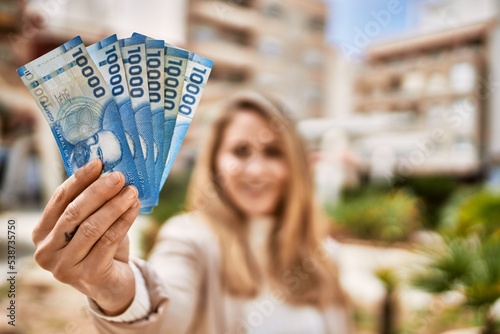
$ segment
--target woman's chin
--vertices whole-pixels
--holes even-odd
[[[268,216],[273,214],[275,210],[274,211],[274,206],[272,207],[267,206],[269,205],[264,205],[260,206],[257,205],[253,206],[245,206],[242,211],[244,212],[247,217],[251,217]]]

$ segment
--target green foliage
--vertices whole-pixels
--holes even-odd
[[[398,190],[386,193],[368,190],[364,193],[352,198],[348,200],[344,200],[338,204],[327,206],[327,211],[334,221],[354,236],[359,238],[376,240],[388,242],[404,241],[408,239],[409,235],[419,227],[420,216],[419,202],[415,197],[403,190]]]
[[[450,199],[449,203],[444,207],[441,215],[442,223],[441,233],[449,237],[453,237],[464,238],[473,236],[479,238],[500,238],[500,194],[484,189],[470,188],[462,190]]]
[[[477,327],[482,324],[483,320],[475,311],[461,307],[451,306],[453,307],[441,308],[435,308],[431,310],[427,309],[420,309],[411,313],[409,321],[405,322],[399,329],[399,334],[433,334],[442,333],[448,330],[473,327]]]
[[[500,298],[500,262],[498,259],[500,252],[500,240],[496,239],[478,243],[477,250],[472,250],[474,257],[471,263],[471,271],[464,281],[464,293],[466,297],[466,305],[475,308],[489,307],[490,305],[494,304],[496,300]]]
[[[399,280],[399,279],[396,274],[394,269],[392,268],[381,267],[376,270],[375,271],[375,276],[382,282],[385,287],[387,291],[393,291],[397,287]]]
[[[440,225],[440,219],[439,214],[442,208],[442,207],[457,190],[459,186],[459,182],[453,177],[441,175],[429,175],[427,176],[414,176],[400,181],[395,184],[395,187],[401,188],[403,187],[411,190],[417,197],[421,199],[425,208],[423,212],[424,216],[421,223],[427,228],[434,229]]]
[[[461,240],[453,240],[443,249],[431,249],[427,250],[428,257],[432,259],[430,264],[427,265],[425,270],[418,272],[412,280],[413,285],[423,290],[433,293],[441,293],[450,291],[461,285],[463,280],[466,280],[472,269],[473,255],[469,251],[469,247],[473,245],[469,242]]]
[[[489,313],[490,308],[500,297],[500,199],[500,195],[484,189],[480,190],[469,188],[457,192],[445,207],[441,215],[443,222],[441,232],[445,240],[441,246],[427,251],[430,263],[414,274],[412,282],[415,286],[426,291],[437,294],[450,291],[458,291],[464,295],[464,306],[483,314],[484,324],[484,333],[496,333],[495,324]]]
[[[415,274],[412,281],[414,286],[431,293],[442,293],[450,291],[460,291],[466,299],[465,305],[475,309],[491,306],[500,296],[500,262],[498,258],[500,251],[500,240],[490,240],[482,242],[468,239],[456,239],[448,242],[443,251],[433,250],[428,253],[432,261],[422,270]]]
[[[456,227],[457,236],[461,236],[463,237],[474,234],[481,238],[500,238],[500,194],[496,194],[486,190],[484,190],[468,198],[461,206],[458,212]]]
[[[469,198],[477,193],[481,190],[479,187],[476,186],[472,187],[464,187],[457,190],[442,207],[439,214],[440,224],[439,223],[441,233],[454,235],[455,231],[455,226],[458,220],[458,216],[461,205]]]

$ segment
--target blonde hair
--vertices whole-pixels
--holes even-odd
[[[216,158],[224,133],[237,111],[242,109],[254,111],[270,121],[270,130],[278,134],[283,139],[284,159],[289,167],[290,177],[286,191],[276,214],[276,223],[272,230],[268,246],[269,262],[268,273],[274,287],[279,288],[288,302],[300,304],[310,304],[322,307],[332,303],[343,304],[344,298],[338,283],[338,272],[334,261],[323,246],[328,233],[319,210],[315,206],[312,179],[307,157],[307,151],[292,122],[286,115],[278,103],[255,92],[244,92],[236,95],[229,99],[214,121],[193,174],[188,192],[187,204],[189,210],[197,210],[206,217],[220,241],[222,261],[221,276],[224,287],[233,296],[251,298],[258,295],[262,278],[255,261],[250,252],[246,236],[245,216],[230,201],[224,190],[224,178],[216,168]],[[266,135],[264,131],[256,135],[257,140]],[[297,271],[303,271],[301,276]]]

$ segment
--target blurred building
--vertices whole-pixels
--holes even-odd
[[[313,142],[321,135],[336,128],[344,131],[349,141],[349,149],[359,157],[359,169],[372,178],[393,181],[415,175],[430,174],[445,174],[460,177],[481,177],[500,161],[499,136],[500,128],[498,107],[499,103],[498,66],[496,60],[500,55],[500,30],[498,18],[500,1],[490,0],[467,1],[463,0],[425,0],[411,3],[409,11],[415,22],[409,22],[413,29],[395,38],[374,42],[364,50],[364,59],[359,62],[351,62],[335,74],[343,73],[342,81],[353,89],[342,103],[332,101],[332,119],[305,120],[301,125],[301,130]],[[339,94],[338,83],[331,94]]]
[[[325,86],[327,59],[330,51],[325,42],[325,29],[327,18],[327,4],[322,0],[303,1],[299,0],[171,0],[167,1],[145,0],[140,2],[133,0],[108,0],[68,1],[30,0],[23,20],[31,26],[30,32],[19,31],[18,36],[27,38],[18,38],[19,42],[28,41],[29,48],[21,52],[25,57],[25,62],[43,54],[76,35],[81,35],[86,44],[91,44],[113,33],[117,33],[120,38],[137,31],[182,46],[213,59],[216,63],[201,105],[219,101],[234,91],[243,87],[259,89],[270,92],[289,106],[297,118],[324,115],[326,96]]]
[[[25,12],[22,20],[27,28],[20,32],[19,40],[23,40],[30,44],[28,61],[49,51],[79,34],[88,46],[112,34],[116,34],[121,38],[129,36],[136,31],[156,38],[163,39],[174,45],[184,45],[186,34],[186,0],[171,0],[167,1],[149,0],[143,0],[139,2],[134,0],[88,0],[84,1],[72,0],[28,0]]]
[[[0,60],[5,61],[12,61],[12,54],[10,48],[8,36],[9,33],[18,33],[21,29],[21,22],[19,19],[21,15],[24,5],[22,1],[10,0],[7,0],[0,2]]]
[[[408,5],[409,17],[408,24],[414,26],[413,33],[422,35],[445,30],[487,21],[496,17],[497,13],[497,0],[477,0],[473,1],[467,0],[423,0],[419,1],[411,1]]]
[[[492,22],[488,21],[443,31],[400,40],[368,48],[366,55],[366,64],[359,71],[355,84],[356,100],[353,113],[360,115],[389,114],[400,116],[400,122],[393,130],[359,139],[355,142],[364,153],[368,154],[383,146],[391,147],[396,161],[396,169],[409,169],[416,173],[440,173],[471,174],[479,172],[486,157],[486,123],[488,115],[488,103],[490,95],[487,73],[488,68],[487,45],[489,34],[493,26]]]
[[[13,37],[17,36],[21,33],[23,25],[22,16],[25,6],[25,2],[20,0],[6,0],[0,2],[0,75],[5,85],[5,81],[11,81],[13,76],[11,72],[11,67],[16,65],[16,55],[13,51],[12,45]]]
[[[178,156],[173,172],[185,170],[186,163],[194,161],[208,123],[226,97],[241,89],[256,89],[271,95],[283,104],[284,108],[296,119],[325,116],[328,105],[328,68],[331,64],[332,50],[325,42],[327,14],[327,4],[322,0],[301,1],[297,0],[188,0],[187,48],[214,60],[214,66],[196,117],[186,138],[183,149]]]
[[[312,0],[308,1],[294,0],[279,1],[275,0],[193,0],[189,1],[188,48],[215,60],[210,82],[204,96],[204,101],[221,100],[233,91],[244,87],[255,88],[271,93],[291,107],[297,118],[319,116],[324,114],[326,97],[325,84],[328,49],[325,43],[325,31],[327,10],[326,5],[322,0]]]
[[[21,152],[27,152],[37,164],[46,159],[51,160],[52,170],[39,166],[34,168],[39,176],[47,174],[57,175],[46,193],[61,181],[64,174],[60,159],[54,156],[54,141],[45,123],[15,72],[16,68],[44,54],[77,35],[88,45],[115,33],[120,37],[125,37],[136,31],[164,40],[214,59],[215,65],[196,118],[178,158],[177,169],[192,162],[198,149],[198,144],[207,123],[220,103],[232,92],[242,88],[260,89],[277,97],[297,119],[324,115],[326,96],[325,86],[327,61],[329,50],[325,45],[326,5],[322,0],[305,1],[297,0],[278,1],[274,0],[171,0],[167,1],[155,0],[64,0],[5,0],[0,3],[0,78],[8,88],[25,95],[15,100],[23,103],[22,110],[28,110],[35,128],[44,130],[45,138],[36,142],[50,142],[51,153],[38,149],[29,141]],[[7,153],[22,137],[16,134],[8,143],[0,136]],[[19,113],[9,102],[9,110],[14,119],[20,118]],[[26,179],[26,173],[19,170],[15,175],[21,179]],[[42,183],[48,183],[43,176]],[[7,178],[5,170],[2,178]]]
[[[489,125],[488,127],[487,140],[488,144],[487,146],[490,169],[489,170],[489,181],[490,185],[500,190],[500,83],[500,65],[497,59],[500,59],[500,24],[497,24],[491,34],[491,39],[490,37],[488,56],[490,60],[490,85],[491,98],[489,106],[490,111],[488,121]],[[500,0],[497,0],[496,17],[496,23],[500,22]]]
[[[48,197],[62,180],[61,167],[58,163],[57,150],[49,128],[35,104],[20,82],[15,70],[27,56],[27,42],[34,32],[28,22],[23,20],[23,14],[26,2],[19,0],[5,0],[0,3],[0,209],[11,208],[21,205],[25,208],[31,205],[36,205]]]

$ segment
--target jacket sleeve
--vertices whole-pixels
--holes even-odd
[[[143,274],[151,302],[151,310],[145,318],[132,322],[115,322],[104,319],[93,314],[91,316],[99,333],[141,334],[150,333],[181,334],[188,333],[196,319],[197,304],[200,297],[200,291],[203,283],[206,261],[203,261],[203,231],[193,221],[194,217],[183,215],[170,219],[161,229],[155,246],[152,252],[148,263],[140,260],[133,260]]]

